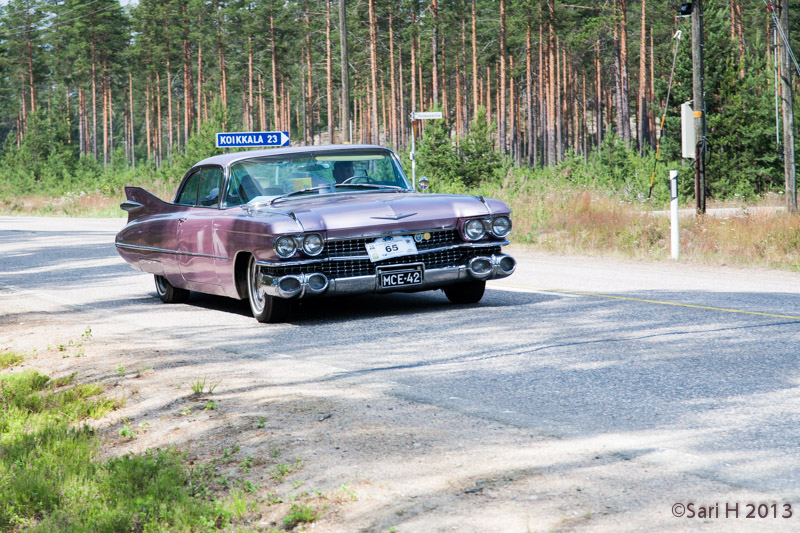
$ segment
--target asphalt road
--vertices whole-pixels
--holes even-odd
[[[705,477],[737,487],[778,494],[796,501],[800,498],[800,341],[800,274],[573,257],[554,257],[515,250],[520,265],[514,276],[492,284],[480,305],[460,307],[450,305],[441,292],[310,300],[288,324],[262,325],[251,319],[247,303],[195,294],[188,304],[165,306],[156,298],[152,276],[130,269],[117,255],[112,238],[124,221],[0,217],[0,290],[61,305],[68,311],[95,313],[130,325],[131,334],[153,331],[236,355],[243,365],[254,358],[306,369],[309,386],[321,379],[361,386],[377,383],[388,386],[393,394],[529,429],[536,434],[566,438],[614,435],[630,441],[629,456],[661,451]]]

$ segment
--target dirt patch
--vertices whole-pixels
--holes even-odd
[[[709,501],[764,501],[764,495],[734,488],[695,473],[685,461],[670,457],[668,451],[647,446],[646,436],[634,441],[626,436],[608,435],[569,439],[553,437],[416,401],[386,386],[355,386],[315,378],[313,366],[298,361],[293,376],[276,372],[266,360],[237,358],[228,353],[199,348],[186,339],[159,334],[148,335],[98,311],[81,312],[13,291],[0,290],[0,349],[16,349],[32,355],[12,372],[34,367],[55,378],[75,372],[79,381],[104,383],[109,395],[125,400],[123,407],[95,423],[102,438],[102,454],[107,457],[167,447],[180,449],[209,495],[227,499],[238,498],[245,503],[234,524],[253,530],[280,528],[296,504],[309,507],[319,518],[303,527],[317,531],[623,531],[627,530],[672,531],[679,529],[721,530],[788,529],[789,522],[693,521],[672,517],[671,504],[693,498]]]

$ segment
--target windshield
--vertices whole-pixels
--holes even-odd
[[[348,151],[293,154],[261,157],[240,161],[231,165],[230,178],[226,200],[228,206],[242,205],[261,197],[274,197],[290,194],[308,190],[308,194],[331,194],[361,190],[410,190],[410,185],[399,164],[391,152],[383,151]]]

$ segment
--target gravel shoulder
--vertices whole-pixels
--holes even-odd
[[[171,446],[183,451],[193,467],[214,463],[216,487],[225,495],[225,487],[245,488],[251,506],[239,525],[255,530],[279,527],[294,502],[308,505],[320,513],[313,531],[662,531],[689,530],[712,531],[797,530],[791,526],[800,518],[800,503],[792,520],[677,519],[672,515],[672,505],[679,502],[712,505],[717,502],[780,502],[781,495],[751,491],[718,481],[700,460],[648,443],[663,442],[664,435],[616,434],[571,438],[550,435],[418,401],[412,391],[401,391],[389,384],[353,385],[332,378],[337,370],[287,357],[285,362],[246,357],[232,351],[205,349],[184,336],[148,331],[99,308],[70,306],[36,293],[0,287],[0,349],[12,349],[32,354],[24,364],[11,371],[34,367],[54,377],[77,372],[77,380],[105,383],[109,394],[126,400],[123,407],[95,424],[102,438],[101,454],[111,456]],[[206,393],[195,395],[191,385],[206,378]],[[127,424],[136,434],[136,438],[122,437],[118,431]],[[80,340],[90,327],[91,339]]]

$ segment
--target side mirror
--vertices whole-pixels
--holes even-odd
[[[419,191],[424,193],[429,187],[429,178],[426,176],[421,176],[419,180],[418,187]]]

